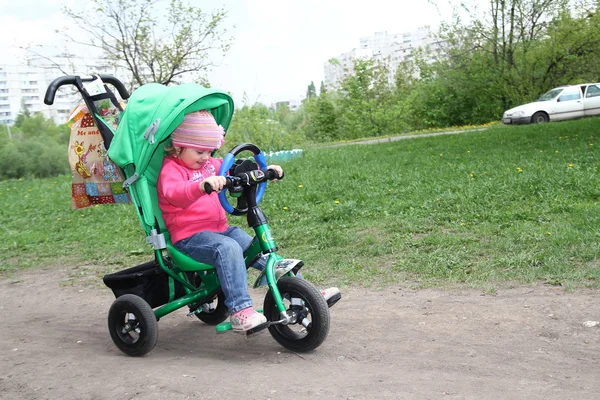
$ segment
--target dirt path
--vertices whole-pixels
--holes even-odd
[[[325,148],[340,147],[350,145],[364,145],[381,143],[385,143],[402,140],[420,138],[444,135],[450,135],[463,133],[468,132],[475,132],[487,130],[489,128],[477,128],[473,129],[469,129],[448,131],[443,131],[400,136],[393,136],[382,138],[377,138],[336,143],[319,146],[321,148]]]
[[[600,292],[584,290],[571,293],[552,287],[520,288],[499,291],[496,295],[484,295],[476,291],[411,290],[397,287],[382,290],[344,289],[344,299],[332,309],[332,327],[326,342],[313,353],[298,355],[282,349],[266,332],[247,339],[232,333],[217,335],[212,328],[178,311],[159,321],[159,340],[155,349],[144,358],[128,358],[115,348],[107,332],[106,315],[113,298],[110,290],[77,283],[72,286],[60,285],[70,271],[31,270],[0,281],[0,399],[15,399],[368,399],[597,399],[600,374],[600,327],[584,327],[583,322],[600,319]],[[255,300],[262,299],[262,293],[256,293]]]

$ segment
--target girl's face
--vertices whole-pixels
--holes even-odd
[[[191,148],[184,147],[179,155],[180,160],[190,169],[198,169],[202,167],[206,161],[208,161],[211,156],[212,150],[199,150]]]

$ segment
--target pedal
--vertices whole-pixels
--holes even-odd
[[[327,300],[328,309],[329,308],[330,308],[340,300],[341,300],[341,293],[338,293]]]
[[[270,326],[271,324],[270,322],[266,322],[266,323],[260,325],[252,329],[246,331],[241,333],[246,333],[246,336],[249,336],[257,333],[262,331]]]
[[[218,334],[225,333],[225,332],[230,331],[232,330],[232,326],[230,321],[226,321],[219,324],[215,327],[217,335]]]

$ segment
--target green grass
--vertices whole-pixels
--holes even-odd
[[[465,285],[492,291],[499,285],[543,282],[567,287],[600,286],[600,183],[598,167],[600,152],[600,118],[532,126],[493,127],[486,131],[404,140],[382,144],[306,150],[303,157],[285,162],[286,179],[270,184],[262,204],[283,255],[306,260],[305,276],[314,282],[374,286],[397,284],[419,287]],[[152,257],[132,205],[109,205],[71,211],[70,198],[70,176],[53,179],[0,182],[1,250],[0,271],[9,272],[28,267],[66,265],[80,271],[97,275],[135,265]],[[241,217],[230,217],[231,223],[242,226],[246,220]]]

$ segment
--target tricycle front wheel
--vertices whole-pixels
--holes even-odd
[[[158,336],[158,325],[154,312],[148,303],[140,297],[132,294],[126,294],[116,299],[110,308],[108,316],[108,326],[111,337],[116,346],[124,353],[130,356],[142,356],[148,353],[155,347]]]
[[[328,334],[330,323],[330,316],[328,306],[322,295],[312,284],[300,278],[287,276],[282,278],[276,283],[285,304],[287,313],[291,320],[287,325],[277,324],[270,325],[268,329],[275,340],[287,349],[298,352],[305,352],[313,350],[323,343]],[[270,290],[265,296],[264,307],[264,313],[268,321],[272,322],[280,320],[280,314]]]

